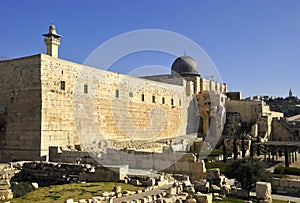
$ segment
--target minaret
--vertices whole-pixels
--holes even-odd
[[[43,34],[44,38],[44,42],[46,46],[46,54],[57,58],[58,56],[58,47],[60,44],[60,39],[62,36],[56,33],[56,29],[54,25],[52,23],[49,27],[49,31],[48,34]]]
[[[293,97],[293,94],[291,89],[290,87],[289,96],[289,97]]]

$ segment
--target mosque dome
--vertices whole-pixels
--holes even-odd
[[[199,71],[197,62],[192,57],[188,56],[183,56],[179,57],[173,62],[172,67],[172,72],[175,72],[181,75],[199,75]]]

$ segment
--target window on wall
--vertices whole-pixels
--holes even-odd
[[[88,85],[86,83],[84,86],[84,93],[87,94],[88,92]]]
[[[179,100],[179,106],[181,106],[181,100]]]
[[[152,96],[152,103],[155,103],[155,96]]]
[[[173,107],[174,103],[174,99],[171,99],[171,104]]]
[[[133,97],[133,93],[131,92],[129,92],[129,97]]]
[[[61,81],[60,84],[60,88],[61,90],[65,90],[65,81]]]
[[[165,104],[165,98],[163,96],[162,100],[162,104]]]
[[[141,100],[144,101],[145,99],[144,94],[141,95]]]
[[[116,90],[115,93],[115,97],[118,98],[119,98],[119,90]]]

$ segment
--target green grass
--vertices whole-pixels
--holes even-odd
[[[206,162],[205,165],[207,170],[214,168],[220,168],[221,173],[223,173],[223,172],[225,168],[228,164],[229,163],[224,163],[220,161],[216,162]]]
[[[223,198],[222,201],[217,200],[213,200],[213,203],[245,203],[245,200],[234,198]]]
[[[12,203],[22,203],[27,202],[42,203],[50,203],[55,202],[60,203],[64,203],[64,201],[72,197],[74,201],[78,201],[80,199],[88,199],[94,196],[101,195],[105,191],[112,191],[115,185],[121,186],[122,190],[127,190],[134,191],[142,189],[142,187],[138,187],[127,184],[122,183],[110,182],[98,182],[96,183],[79,183],[73,184],[59,185],[47,187],[42,187],[35,190],[26,194],[25,196],[11,200],[9,201]]]
[[[214,200],[213,199],[213,203],[245,203],[245,200],[241,199],[233,198],[223,198],[223,199],[222,201]],[[276,200],[272,200],[273,203],[286,203],[289,201]],[[297,203],[295,202],[290,202],[293,203]]]

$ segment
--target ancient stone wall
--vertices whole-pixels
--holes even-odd
[[[123,181],[127,172],[128,168],[119,166],[121,167],[116,166],[111,169],[98,165],[94,166],[87,164],[75,164],[59,163],[37,162],[27,162],[22,165],[21,171],[14,176],[10,181],[17,182],[36,182],[40,186],[45,186],[61,184],[65,184],[73,182],[84,181],[91,181],[89,182],[98,181],[98,182],[105,181]]]
[[[272,124],[272,132],[271,130],[272,139],[275,141],[292,141],[295,139],[296,135],[295,131],[283,120],[275,119],[274,117]]]
[[[272,183],[272,190],[275,192],[283,194],[297,195],[298,197],[300,194],[300,180],[288,179],[284,179],[274,178],[273,182]]]
[[[58,162],[75,163],[79,161],[83,163],[98,164],[106,165],[110,166],[117,165],[126,165],[131,169],[153,170],[156,171],[165,171],[169,173],[175,173],[187,175],[193,180],[197,180],[202,179],[206,170],[204,162],[197,160],[194,154],[190,153],[157,153],[141,152],[132,150],[126,151],[109,150],[105,153],[98,154],[96,157],[92,157],[91,155],[86,152],[74,151],[66,151],[58,152],[56,147],[50,147],[50,160],[54,162]]]
[[[41,146],[41,100],[40,55],[33,56],[10,60],[0,61],[0,104],[2,124],[0,131],[0,162],[4,162],[10,160],[30,160],[35,159],[40,156]]]
[[[185,95],[185,87],[141,79],[101,70],[50,57],[46,55],[42,55],[41,67],[42,89],[42,149],[47,151],[49,145],[56,146],[65,146],[79,144],[83,141],[90,144],[84,148],[98,148],[98,143],[94,140],[110,140],[108,139],[127,140],[146,139],[154,140],[186,134],[188,115],[187,109],[192,98]],[[64,89],[61,87],[63,82]]]
[[[226,101],[226,111],[229,112],[233,113],[236,112],[240,113],[241,118],[241,122],[254,123],[256,122],[259,116],[262,112],[262,102],[260,101],[243,101],[230,100]]]

